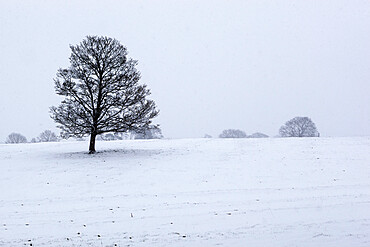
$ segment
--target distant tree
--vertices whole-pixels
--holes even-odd
[[[235,129],[226,129],[228,130],[224,130],[219,136],[219,138],[246,138],[247,136],[245,132],[241,130]]]
[[[162,132],[159,126],[150,126],[149,128],[141,130],[142,131],[135,132],[133,133],[134,137],[134,139],[159,139],[163,138]]]
[[[49,130],[46,130],[42,132],[39,136],[37,140],[39,141],[37,142],[54,142],[58,141],[58,139],[55,133]]]
[[[115,140],[120,140],[131,139],[129,138],[130,134],[129,131],[125,131],[127,132],[123,132],[117,133],[118,132],[114,133],[113,133]]]
[[[97,140],[109,141],[114,140],[121,140],[130,139],[131,133],[129,132],[119,133],[111,132],[109,133],[104,133],[97,136]]]
[[[9,134],[5,142],[5,143],[9,144],[26,143],[27,143],[27,138],[21,134],[19,133],[13,133]]]
[[[212,138],[212,136],[208,134],[206,134],[205,133],[204,138]]]
[[[58,95],[64,96],[64,99],[58,107],[51,107],[51,116],[62,131],[61,135],[67,138],[71,136],[78,137],[82,137],[86,135],[90,135],[89,153],[95,153],[95,140],[97,135],[110,132],[125,132],[131,130],[139,130],[147,128],[151,123],[151,119],[157,116],[159,112],[156,108],[154,101],[145,98],[150,95],[150,90],[144,85],[140,85],[139,81],[141,77],[140,72],[136,69],[137,61],[127,57],[127,49],[116,40],[108,37],[87,36],[80,44],[75,46],[71,45],[70,67],[66,69],[59,69],[55,80],[55,90]]]
[[[314,123],[310,118],[306,117],[296,117],[286,122],[279,130],[279,132],[280,136],[285,137],[315,137],[319,135],[316,127]]]
[[[86,141],[87,140],[83,137],[75,137],[74,140],[80,142]]]
[[[101,139],[105,141],[108,141],[117,140],[117,139],[113,133],[107,133],[100,135]]]
[[[246,137],[250,138],[268,138],[269,136],[265,134],[259,132],[255,132],[257,133],[253,133],[253,134]]]

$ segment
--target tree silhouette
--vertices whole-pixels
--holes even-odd
[[[151,123],[151,119],[157,116],[159,112],[156,108],[154,101],[146,98],[150,93],[145,84],[140,85],[139,81],[141,77],[140,72],[135,68],[137,61],[127,57],[127,49],[116,40],[108,37],[88,36],[80,44],[75,46],[71,45],[70,67],[66,69],[59,69],[55,80],[55,89],[57,94],[65,97],[58,107],[51,107],[51,116],[62,131],[61,135],[68,138],[69,136],[82,137],[86,135],[90,135],[89,153],[95,153],[95,140],[97,135],[108,132],[124,132],[130,130],[134,130],[139,131],[147,128]]]

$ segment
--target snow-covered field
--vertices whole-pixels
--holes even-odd
[[[370,137],[351,138],[261,139],[200,139],[97,142],[98,154],[87,155],[88,142],[41,143],[37,144],[0,145],[0,246],[203,246],[258,246],[265,247],[320,246],[347,247],[370,246]]]

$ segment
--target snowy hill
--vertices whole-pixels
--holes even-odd
[[[87,142],[76,142],[0,145],[0,246],[205,246],[326,246],[357,246],[370,246],[370,137],[356,138],[254,139],[200,139],[97,142],[97,155],[87,155]]]

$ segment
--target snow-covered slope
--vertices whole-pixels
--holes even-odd
[[[357,138],[255,139],[196,139],[137,141],[97,142],[97,155],[87,155],[87,142],[40,143],[36,144],[0,145],[0,246],[116,246],[290,246],[349,246],[370,246],[370,138]]]

